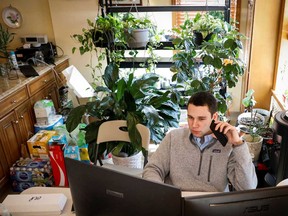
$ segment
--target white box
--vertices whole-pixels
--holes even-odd
[[[4,205],[9,211],[13,216],[37,216],[41,215],[50,216],[60,215],[67,201],[67,197],[64,194],[60,193],[56,193],[54,194],[16,194],[8,195],[3,202]]]

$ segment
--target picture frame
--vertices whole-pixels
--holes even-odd
[[[142,0],[112,0],[112,5],[114,6],[118,6],[116,5],[121,6],[119,5],[124,6],[128,6],[133,4],[133,5],[135,4],[141,6],[142,4]]]

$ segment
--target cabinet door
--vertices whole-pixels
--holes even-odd
[[[6,156],[3,149],[4,147],[4,145],[1,139],[0,140],[0,156],[1,154],[0,161],[0,192],[2,188],[6,183],[9,179],[9,167],[7,161]]]
[[[22,143],[26,143],[26,142],[34,133],[35,116],[33,113],[33,109],[31,105],[30,101],[27,101],[24,103],[16,109],[15,110],[19,123],[22,141]]]
[[[4,153],[6,157],[8,164],[9,168],[10,167],[20,158],[20,149],[21,137],[20,133],[19,122],[17,118],[16,114],[14,111],[8,114],[0,120],[0,130],[1,134],[0,138],[3,146]]]
[[[33,107],[35,103],[40,100],[47,99],[51,99],[53,101],[54,105],[56,111],[58,111],[59,107],[60,107],[59,102],[58,90],[55,82],[50,85],[46,86],[46,87],[36,94],[31,98],[31,103]]]

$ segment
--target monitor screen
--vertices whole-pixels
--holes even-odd
[[[181,216],[181,192],[179,188],[168,185],[145,180],[135,176],[125,174],[112,170],[98,166],[90,165],[69,158],[65,158],[66,169],[74,207],[77,216],[84,216],[103,215],[108,216],[113,215],[122,216],[120,215],[155,216],[163,215],[168,216]]]
[[[194,197],[185,197],[183,204],[183,215],[186,216],[221,216],[225,215],[242,216],[274,216],[272,215],[278,216],[287,215],[288,201],[288,186],[281,186],[277,187],[272,187],[241,191],[233,192],[219,193],[200,196]]]

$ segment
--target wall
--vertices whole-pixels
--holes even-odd
[[[15,0],[1,0],[0,9],[2,15],[2,10],[10,5],[16,8],[21,13],[23,22],[20,28],[15,29],[9,28],[9,32],[12,32],[16,34],[14,39],[9,48],[14,49],[23,45],[20,41],[20,36],[28,34],[47,34],[49,41],[55,42],[54,38],[54,34],[52,25],[51,20],[49,5],[47,0],[27,0],[23,1]],[[3,19],[0,19],[0,23],[6,27],[8,27],[4,23]]]
[[[71,37],[72,34],[81,33],[81,29],[87,26],[86,21],[87,17],[92,20],[96,17],[98,9],[98,0],[27,0],[23,1],[15,0],[1,0],[0,10],[7,6],[11,5],[19,10],[23,18],[23,25],[18,29],[8,29],[12,32],[16,32],[15,40],[11,44],[11,48],[15,48],[21,46],[19,36],[25,34],[47,34],[50,41],[55,42],[61,49],[58,49],[58,54],[62,54],[61,48],[70,58],[70,64],[74,64],[87,80],[91,80],[91,71],[84,66],[90,61],[90,54],[80,56],[79,52],[72,54],[72,47],[79,45]],[[256,0],[256,7],[253,36],[253,48],[251,52],[251,71],[249,78],[248,88],[252,88],[256,91],[255,95],[258,102],[257,107],[269,109],[270,101],[270,92],[273,82],[273,75],[275,64],[275,57],[278,35],[277,37],[281,0]],[[229,90],[234,99],[233,105],[230,111],[239,111],[241,106],[241,81],[237,87]],[[166,5],[172,1],[164,0],[158,1],[154,0],[150,0],[150,5]],[[244,2],[242,11],[245,15],[245,5]],[[147,6],[147,0],[143,0],[143,4]],[[246,3],[249,0],[241,0]],[[0,22],[3,23],[2,18]]]
[[[256,0],[255,8],[254,23],[254,27],[252,40],[251,61],[250,68],[251,66],[249,81],[248,85],[248,89],[255,89],[255,99],[257,103],[255,107],[260,107],[269,110],[270,106],[271,91],[273,84],[273,79],[275,67],[276,59],[276,54],[278,39],[279,25],[281,4],[281,0]]]

